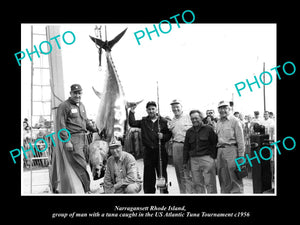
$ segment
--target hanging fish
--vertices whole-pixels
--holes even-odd
[[[97,115],[96,122],[96,126],[98,129],[100,138],[105,141],[110,142],[113,137],[123,140],[126,134],[127,128],[127,118],[128,108],[135,104],[138,104],[143,101],[135,102],[127,102],[125,96],[122,85],[113,62],[111,54],[112,47],[120,40],[125,33],[127,28],[110,41],[104,41],[98,38],[93,37],[89,37],[96,43],[97,47],[104,49],[106,53],[107,66],[106,71],[103,92],[101,93],[97,91],[93,88],[96,95],[101,99]]]

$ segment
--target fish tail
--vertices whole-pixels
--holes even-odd
[[[106,51],[111,51],[112,47],[122,38],[125,33],[127,29],[127,28],[119,34],[113,39],[112,40],[107,42],[108,41],[103,41],[100,39],[93,37],[90,36],[91,40],[96,43],[99,47],[104,49]]]

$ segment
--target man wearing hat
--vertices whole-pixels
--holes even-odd
[[[157,104],[153,101],[151,101],[146,104],[146,109],[148,116],[144,117],[140,120],[136,120],[134,114],[136,105],[131,108],[129,114],[129,125],[132,127],[136,127],[141,128],[141,133],[142,141],[144,148],[144,156],[143,154],[144,164],[143,185],[144,193],[156,193],[155,183],[156,185],[156,173],[159,178],[160,171],[167,182],[167,167],[168,155],[165,147],[165,143],[171,139],[172,133],[168,130],[167,120],[157,114]],[[161,142],[162,171],[159,168],[159,138]],[[160,127],[160,132],[158,132],[158,120]],[[164,188],[164,193],[168,193],[167,187],[165,190]]]
[[[250,129],[252,130],[254,126],[254,124],[260,124],[258,125],[262,124],[262,121],[259,115],[259,111],[254,111],[254,117],[251,121],[250,125]]]
[[[172,148],[173,164],[174,164],[176,175],[180,192],[182,194],[189,193],[189,194],[193,193],[193,186],[191,174],[189,169],[183,169],[183,151],[184,143],[186,132],[192,125],[189,115],[183,113],[182,106],[180,100],[176,99],[171,102],[172,113],[174,113],[174,117],[171,122],[169,122],[168,126],[172,133],[172,141],[173,139]]]
[[[105,193],[121,193],[134,194],[140,192],[141,188],[141,183],[139,179],[136,165],[136,161],[134,157],[130,153],[122,151],[122,147],[121,142],[113,138],[109,144],[109,148],[111,155],[107,161],[107,167],[105,172],[104,181],[104,189]]]
[[[242,179],[238,179],[235,172],[236,166],[235,159],[244,155],[245,150],[245,146],[242,126],[238,119],[232,115],[231,115],[230,111],[229,102],[224,101],[220,101],[218,105],[218,109],[220,116],[216,126],[216,132],[218,136],[218,142],[217,146],[218,150],[217,157],[217,171],[221,188],[221,193],[243,193],[243,183]]]
[[[58,181],[60,184],[59,193],[86,193],[90,191],[90,180],[89,175],[86,169],[88,159],[87,158],[87,146],[88,146],[86,134],[87,130],[94,132],[96,132],[96,128],[91,126],[87,119],[85,107],[81,102],[82,88],[78,83],[71,85],[70,97],[58,106],[56,120],[56,129],[59,130],[63,128],[67,129],[70,133],[71,137],[69,141],[62,144],[63,151],[60,161],[60,167],[58,177]],[[63,141],[69,139],[67,131],[60,131],[60,137]]]

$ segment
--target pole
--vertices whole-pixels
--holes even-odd
[[[234,93],[232,93],[232,112],[234,112]]]
[[[160,192],[160,193],[164,193],[164,189],[166,189],[166,181],[162,174],[162,165],[161,148],[161,141],[159,137],[158,139],[159,149],[158,155],[159,153],[159,177],[157,181],[157,187],[159,188]],[[157,121],[158,123],[158,132],[159,134],[161,130],[160,123],[160,115],[159,98],[159,89],[158,80],[157,83],[157,99],[158,117]]]
[[[266,102],[265,89],[265,85],[263,85],[263,93],[264,107],[264,113],[266,110]],[[263,72],[265,72],[265,63],[264,61],[263,66]],[[263,83],[265,83],[265,73],[264,74],[263,79]]]
[[[30,121],[31,127],[30,131],[31,135],[31,140],[33,139],[32,136],[32,129],[33,121],[32,123],[33,117],[33,78],[34,74],[33,59],[31,62],[31,110]],[[31,52],[33,52],[33,25],[31,25]]]
[[[158,116],[158,120],[157,118],[158,124],[158,133],[162,132],[161,131],[160,124],[160,114],[159,99],[159,91],[158,80],[157,82],[157,100]],[[161,149],[161,139],[158,139],[159,145],[159,160],[160,172],[159,177],[162,178],[162,164]]]

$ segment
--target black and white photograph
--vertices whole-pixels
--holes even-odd
[[[276,150],[274,145],[260,153],[259,149],[276,141],[276,73],[270,69],[276,67],[276,24],[176,24],[166,21],[158,25],[152,24],[22,24],[22,51],[18,59],[21,64],[22,84],[23,148],[27,151],[22,158],[22,194],[140,194],[167,194],[171,195],[186,194],[229,195],[276,194]],[[254,158],[254,152],[264,154],[263,158]],[[287,65],[287,70],[293,69],[292,65]],[[248,174],[239,177],[243,172]]]
[[[61,10],[51,14],[42,13],[15,14],[5,46],[7,55],[6,61],[10,71],[4,83],[12,88],[4,103],[9,109],[4,118],[6,133],[4,154],[7,169],[4,187],[8,191],[4,215],[12,220],[23,217],[23,223],[76,224],[162,224],[254,224],[296,218],[295,208],[289,203],[296,200],[297,187],[296,112],[296,81],[297,63],[294,44],[296,29],[293,15],[282,17],[280,13],[261,9],[252,13],[237,9],[219,14],[214,10],[203,7],[180,7],[170,6],[166,8],[157,6],[155,10],[126,10],[116,13],[113,8],[95,7],[84,14],[70,13]]]

